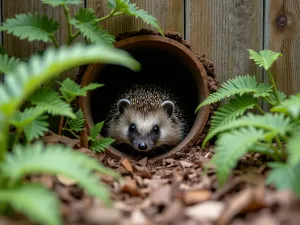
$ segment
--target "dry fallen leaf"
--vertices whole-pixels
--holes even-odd
[[[76,147],[75,146],[80,144],[80,141],[77,139],[72,139],[65,136],[57,135],[54,134],[54,135],[45,136],[42,138],[44,142],[48,143],[49,144],[55,144],[60,143],[58,144],[63,144],[72,148]]]
[[[156,224],[160,224],[171,223],[179,220],[183,218],[184,214],[183,213],[183,207],[182,203],[178,200],[177,200],[173,202],[169,202],[169,204],[168,206],[161,215],[159,215],[155,218]]]
[[[58,175],[56,176],[59,182],[64,185],[67,186],[68,186],[74,185],[78,182],[70,178],[66,177],[62,175]]]
[[[137,185],[136,181],[132,179],[128,179],[124,180],[121,184],[120,189],[123,193],[124,192],[131,194],[133,196],[141,196],[141,192]]]
[[[131,164],[127,158],[125,158],[120,162],[121,164],[128,172],[133,173],[133,168]]]
[[[193,206],[187,207],[185,210],[185,215],[188,217],[198,221],[215,221],[219,218],[221,214],[224,209],[224,204],[223,202],[213,201],[208,201]]]
[[[139,210],[134,210],[131,215],[131,224],[134,225],[145,225],[150,224],[150,223],[143,213]]]
[[[189,168],[193,166],[193,164],[189,162],[185,161],[180,161],[181,166],[184,168]]]
[[[84,217],[85,221],[89,224],[102,225],[113,225],[122,220],[123,215],[122,214],[120,211],[114,208],[94,207],[89,209],[84,213]]]
[[[194,191],[187,191],[183,193],[183,200],[186,205],[191,205],[196,204],[201,202],[206,201],[211,199],[212,195],[211,191],[207,190],[196,190]]]
[[[171,197],[171,186],[169,185],[164,185],[166,186],[162,186],[156,189],[150,194],[150,198],[153,204],[156,205],[166,205],[170,203],[172,195]]]

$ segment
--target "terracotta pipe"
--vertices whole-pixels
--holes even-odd
[[[179,60],[173,63],[177,63],[179,62],[186,66],[188,71],[181,76],[185,76],[190,75],[196,89],[197,104],[193,106],[191,110],[195,110],[197,105],[206,98],[209,94],[207,79],[207,74],[205,68],[196,56],[195,53],[182,44],[172,39],[155,35],[140,35],[142,36],[137,36],[126,38],[120,41],[116,42],[115,47],[123,49],[130,53],[140,48],[145,48],[150,49],[155,52],[156,50],[173,56]],[[190,130],[186,137],[185,137],[181,143],[166,153],[150,158],[154,160],[165,158],[183,149],[196,143],[199,139],[207,123],[210,111],[210,106],[205,106],[196,115]],[[81,83],[84,86],[92,82],[96,82],[102,76],[104,68],[108,65],[100,64],[90,64],[84,74]],[[91,103],[91,97],[94,93],[92,92],[86,97],[79,97],[79,106],[83,110],[85,117],[87,130],[94,125],[92,108]],[[131,156],[123,153],[119,150],[111,146],[109,146],[106,151],[114,158],[127,157],[132,158]],[[106,93],[104,97],[102,94],[103,99],[108,97]],[[101,105],[101,99],[99,99],[99,105]],[[189,92],[187,88],[184,92]],[[146,52],[142,54],[147,54]]]

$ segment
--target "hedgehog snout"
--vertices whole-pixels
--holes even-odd
[[[133,146],[136,150],[141,151],[150,151],[154,146],[154,144],[152,140],[150,139],[152,138],[136,138],[133,142]]]

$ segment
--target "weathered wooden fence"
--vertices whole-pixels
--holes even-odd
[[[260,81],[267,78],[262,70],[257,68],[248,58],[247,48],[259,50],[268,48],[285,54],[275,65],[273,70],[276,81],[280,89],[288,93],[300,92],[300,1],[296,0],[133,0],[139,7],[148,11],[158,19],[162,28],[166,31],[178,31],[191,43],[193,49],[200,54],[204,54],[213,61],[219,81],[224,81],[237,75],[248,74],[256,74]],[[13,17],[16,13],[35,12],[41,12],[46,13],[51,17],[63,22],[63,14],[59,8],[53,8],[41,4],[41,0],[0,0],[2,7],[2,19]],[[20,57],[27,56],[37,50],[41,49],[45,46],[40,43],[30,43],[16,39],[11,35],[3,34],[1,40],[8,53]],[[108,21],[104,24],[107,29],[114,34],[121,32],[136,30],[147,26],[139,20],[123,16]],[[107,0],[84,0],[82,6],[89,8],[93,8],[98,16],[102,16],[108,13]],[[57,37],[59,41],[65,38],[67,28],[63,25]],[[79,7],[72,7],[73,12]]]

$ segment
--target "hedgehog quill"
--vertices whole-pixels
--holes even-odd
[[[174,98],[170,92],[156,85],[134,85],[122,94],[112,108],[112,115],[108,122],[108,135],[120,143],[125,143],[131,146],[136,150],[142,152],[147,152],[155,149],[159,147],[173,147],[180,143],[184,137],[186,124],[182,111]]]

